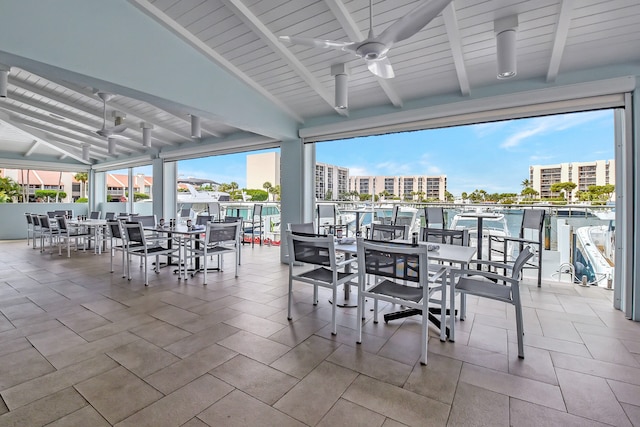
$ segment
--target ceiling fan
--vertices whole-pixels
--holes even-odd
[[[346,42],[285,36],[280,36],[281,40],[295,44],[340,50],[351,52],[364,59],[370,71],[376,76],[387,79],[395,76],[392,66],[386,55],[394,44],[409,38],[413,36],[435,18],[452,0],[426,0],[408,14],[397,20],[388,27],[378,36],[374,36],[372,18],[372,0],[369,0],[369,35],[364,41],[358,42],[350,41]]]
[[[127,124],[123,123],[110,127],[106,127],[107,117],[107,107],[106,103],[116,95],[110,93],[102,92],[97,92],[97,96],[102,99],[103,103],[103,123],[102,128],[96,131],[97,134],[103,137],[108,138],[117,138],[128,139],[127,137],[119,134],[127,128]]]

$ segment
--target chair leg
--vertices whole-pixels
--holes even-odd
[[[236,279],[238,276],[238,255],[237,250],[234,254],[235,273],[235,275]]]
[[[314,285],[313,298],[313,305],[316,306],[317,306],[319,301],[318,300],[318,286],[316,285]]]
[[[337,287],[334,281],[333,291],[332,302],[333,300],[332,309],[332,335],[336,335],[337,333],[336,316],[337,294]]]
[[[421,354],[420,363],[425,366],[427,363],[428,327],[428,314],[424,312],[429,308],[425,305],[423,309],[421,331]]]
[[[454,335],[455,327],[455,293],[456,295],[455,288],[455,279],[454,275],[449,272],[448,271],[446,280],[450,281],[449,282],[449,291],[448,289],[449,295],[450,304],[449,308],[450,310],[449,323],[450,333],[449,340],[454,343],[455,339],[455,333]]]
[[[364,299],[362,296],[361,298],[362,292],[358,292],[357,318],[357,338],[356,343],[361,345],[362,337],[361,339],[362,331],[362,326],[364,314],[364,309],[363,307],[364,303]],[[358,285],[360,291],[360,285]]]
[[[374,316],[373,323],[376,324],[378,323],[378,299],[374,299]]]
[[[519,300],[516,304],[515,300],[514,303],[516,314],[517,337],[518,339],[518,357],[524,360],[524,346],[523,339],[524,341],[523,320],[522,308]]]
[[[290,272],[289,279],[289,283],[288,302],[288,311],[287,318],[288,320],[292,320],[291,312],[292,302],[292,279],[291,274]]]
[[[204,283],[202,284],[206,285],[207,283],[207,276],[208,264],[207,262],[208,258],[206,250],[204,251],[203,262],[203,268],[204,268],[203,272],[204,280],[203,278]],[[218,256],[218,264],[220,268],[220,259]]]
[[[466,294],[462,292],[461,294],[460,292],[461,297],[460,298],[460,320],[463,321],[465,320],[466,316]]]
[[[446,275],[442,278],[441,303],[441,310],[440,317],[441,315],[440,324],[440,342],[446,342],[447,338],[446,333],[446,310],[447,306],[446,289],[447,288],[446,283]],[[453,313],[453,311],[450,312]]]
[[[143,257],[144,259],[143,261],[144,265],[144,285],[147,286],[148,286],[148,264],[147,266],[148,261],[148,257],[147,256],[141,257],[141,262]]]

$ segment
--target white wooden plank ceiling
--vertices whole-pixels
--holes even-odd
[[[496,43],[493,20],[509,15],[518,15],[517,44],[518,80],[555,81],[565,73],[615,65],[636,64],[640,61],[640,2],[633,0],[455,0],[428,25],[412,37],[394,46],[388,54],[397,77],[388,80],[377,78],[368,71],[364,62],[350,53],[282,43],[277,37],[282,35],[337,40],[365,40],[369,29],[369,0],[128,0],[147,13],[146,19],[154,19],[202,52],[203,45],[210,60],[219,63],[299,122],[321,116],[347,114],[333,109],[334,78],[330,74],[330,65],[344,62],[349,65],[349,107],[351,112],[377,106],[391,106],[401,110],[405,103],[438,95],[471,96],[477,89],[496,85]],[[107,140],[94,132],[102,126],[102,102],[95,93],[99,88],[86,87],[12,67],[8,83],[8,97],[0,102],[0,151],[25,156],[72,157],[82,162],[82,144],[91,144],[91,163],[105,161],[117,156],[133,156],[153,150],[173,149],[191,141],[189,112],[182,106],[163,108],[118,94],[108,102],[108,127],[114,124],[111,114],[116,111],[126,115],[127,128],[118,141],[115,155],[108,153]],[[373,2],[373,30],[377,35],[396,20],[409,13],[424,0],[378,0]],[[202,137],[224,139],[239,130],[205,118],[202,122]],[[153,125],[151,149],[141,145],[141,121]]]

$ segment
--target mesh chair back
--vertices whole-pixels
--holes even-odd
[[[198,215],[196,218],[196,225],[205,225],[213,220],[213,216],[211,215]]]
[[[424,207],[425,226],[428,228],[434,228],[435,226],[439,226],[439,228],[445,229],[444,213],[444,209],[441,207]]]
[[[53,218],[51,219],[55,218],[56,214],[55,211],[47,211],[47,214],[48,218]]]
[[[335,260],[335,255],[331,250],[330,245],[333,241],[333,236],[326,236],[308,235],[304,233],[295,234],[291,233],[291,246],[289,249],[294,261],[328,267],[332,267],[332,261]]]
[[[67,231],[67,226],[66,219],[62,216],[57,216],[56,219],[58,229],[61,233],[66,234],[68,230]]]
[[[142,216],[137,216],[134,218],[136,222],[140,222],[141,223],[143,227],[155,227],[157,223],[156,220],[156,216],[154,215],[140,215]]]
[[[105,215],[105,220],[110,221],[115,219],[115,213],[113,212],[106,212]]]
[[[40,223],[41,228],[46,229],[50,229],[51,227],[50,220],[49,222],[49,217],[46,215],[39,215]]]
[[[291,222],[288,226],[290,231],[294,233],[301,233],[314,234],[315,231],[314,228],[313,222],[307,222],[309,223],[291,224]]]
[[[545,215],[545,211],[541,209],[528,209],[524,211],[520,233],[520,238],[524,238],[525,230],[530,230],[541,231],[543,226]]]
[[[221,211],[220,204],[216,202],[214,203],[209,203],[208,205],[208,209],[209,215],[210,215],[215,219],[220,219],[221,217]]]
[[[364,262],[366,273],[405,281],[420,282],[420,255],[417,253],[407,253],[406,248],[417,249],[409,245],[384,243],[384,245],[367,245],[364,249]],[[396,249],[406,249],[403,251],[396,251]]]
[[[263,206],[262,204],[254,204],[253,209],[253,218],[260,217],[262,216],[262,212]]]
[[[111,236],[114,238],[122,239],[123,238],[120,226],[120,222],[116,221],[107,221],[107,226],[109,230]]]
[[[138,222],[125,222],[125,231],[127,238],[128,244],[138,244],[145,245],[145,240],[143,228],[142,224]]]
[[[398,239],[408,239],[408,226],[400,225],[375,224],[375,222],[372,226],[372,234],[371,236],[372,240],[384,241],[388,241]]]
[[[101,212],[99,211],[91,211],[90,214],[89,219],[100,219]]]
[[[39,215],[36,214],[32,214],[31,216],[32,220],[34,226],[39,227],[40,227],[41,223],[40,224],[40,219]]]
[[[67,211],[65,210],[56,210],[54,212],[56,217],[57,216],[63,216],[67,215]]]
[[[25,215],[27,222],[28,225],[32,225],[33,223],[33,219],[30,213],[25,213]]]
[[[225,242],[237,242],[241,225],[239,221],[234,223],[210,223],[209,227],[207,231],[208,235],[206,238],[207,243],[211,244],[215,244]]]
[[[426,242],[438,243],[462,246],[469,246],[469,229],[453,230],[422,227],[420,234],[420,240]]]
[[[182,208],[179,213],[179,217],[182,218],[187,218],[191,217],[191,208]]]

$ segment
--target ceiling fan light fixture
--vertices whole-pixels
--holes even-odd
[[[90,160],[90,144],[86,143],[82,145],[82,157],[85,162],[89,162]]]
[[[144,123],[146,122],[142,122],[140,123],[140,127],[142,130],[142,138],[143,146],[147,148],[151,148],[151,130],[154,128],[152,124]]]
[[[335,92],[334,105],[335,109],[342,110],[348,109],[348,80],[349,70],[347,64],[343,63],[341,64],[335,64],[331,66],[331,74],[335,79]]]
[[[194,138],[201,138],[201,130],[200,117],[193,115],[191,115],[191,137]]]
[[[116,155],[116,139],[114,138],[108,138],[108,151],[109,155],[114,156]]]
[[[496,34],[497,54],[497,79],[506,79],[514,77],[517,73],[516,31],[518,24],[518,18],[516,14],[508,17],[501,18],[494,21],[494,30]]]
[[[10,70],[10,67],[2,64],[0,64],[0,98],[7,98],[8,82],[8,78]]]

